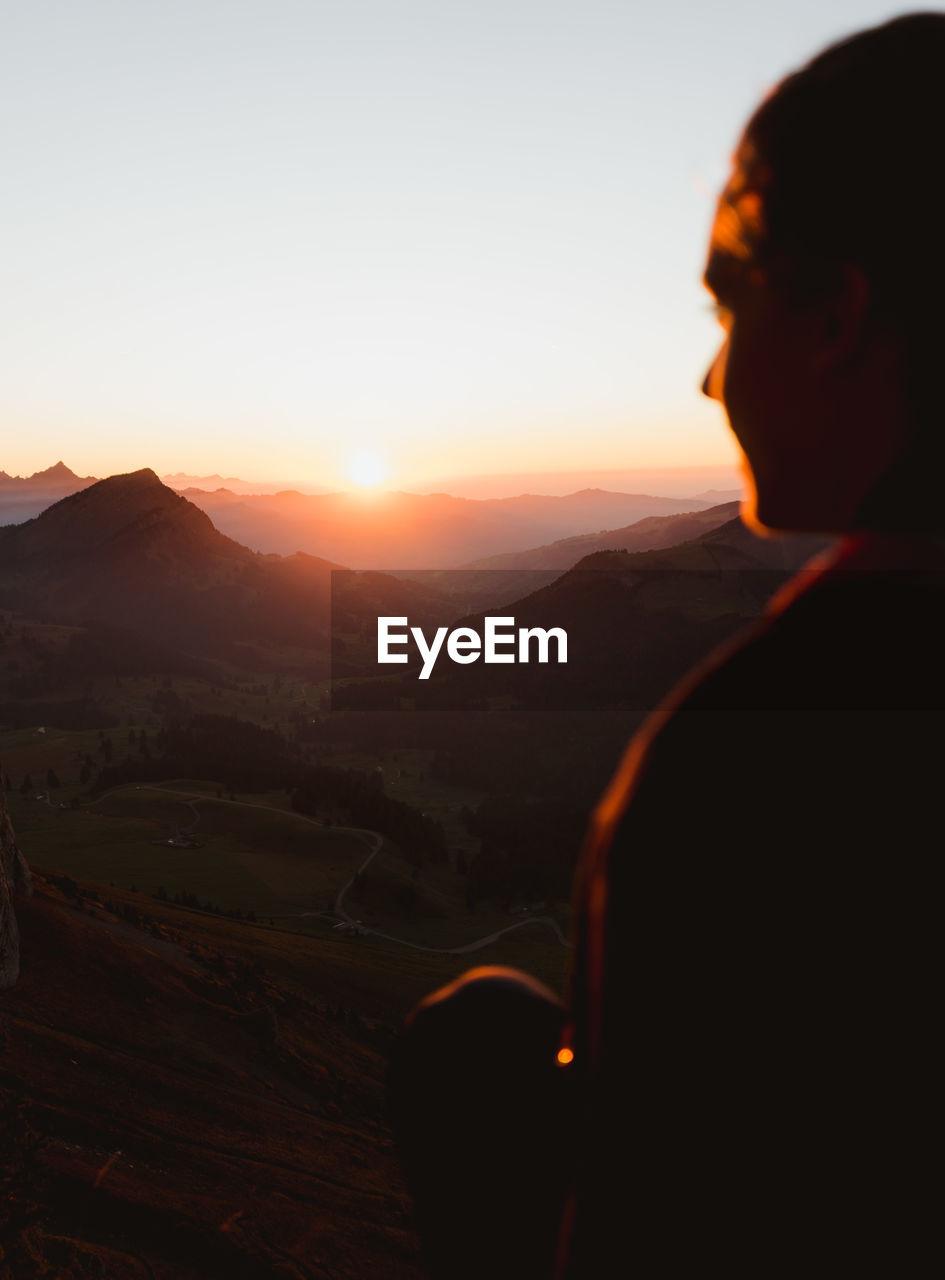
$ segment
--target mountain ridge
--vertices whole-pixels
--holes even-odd
[[[728,521],[737,514],[739,503],[732,501],[702,510],[687,511],[679,514],[646,516],[626,527],[576,535],[524,551],[506,553],[470,562],[462,567],[468,569],[568,569],[574,567],[582,557],[598,550],[621,550],[642,551],[675,545]]]
[[[397,491],[367,495],[347,492],[313,495],[290,491],[272,495],[241,495],[225,490],[208,493],[188,490],[186,495],[212,518],[219,529],[254,549],[285,555],[302,549],[360,569],[406,569],[459,568],[484,555],[521,551],[540,542],[629,523],[649,515],[679,513],[708,506],[705,502],[638,494],[624,494],[589,488],[565,496],[530,494],[494,499],[473,499],[444,494],[415,494]]]
[[[675,498],[642,491],[626,492],[588,485],[560,495],[525,489],[517,495],[481,498],[441,493],[390,491],[371,493],[340,491],[303,492],[304,487],[257,485],[217,475],[197,478],[178,472],[159,481],[209,516],[219,532],[257,553],[286,555],[302,552],[361,569],[435,569],[467,567],[495,555],[515,554],[586,533],[624,528],[647,517],[698,511],[711,505],[703,497]],[[100,483],[92,477],[80,478],[61,462],[32,477],[0,480],[0,522],[25,523],[63,497]],[[127,474],[158,478],[149,467]],[[210,490],[193,485],[195,480],[215,486]]]
[[[219,532],[205,513],[163,484],[152,470],[146,468],[108,478],[66,497],[23,524],[0,527],[0,604],[16,611],[73,623],[95,621],[140,630],[191,650],[211,648],[285,627],[310,640],[323,633],[327,618],[330,571],[341,566],[316,556],[275,557],[258,554]]]
[[[33,473],[26,477],[9,475],[5,470],[0,470],[0,489],[12,489],[28,487],[44,487],[53,489],[70,486],[77,482],[81,484],[93,484],[97,478],[89,476],[80,477],[60,460],[51,466]]]

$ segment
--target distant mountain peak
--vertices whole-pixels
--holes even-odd
[[[249,495],[272,495],[292,487],[309,494],[328,492],[324,487],[306,483],[300,486],[296,483],[264,481],[256,482],[243,480],[237,477],[225,477],[217,473],[202,476],[181,472],[167,474],[161,477],[164,484],[178,492],[191,490],[205,492],[215,492],[222,489],[242,496]]]
[[[34,480],[41,479],[76,479],[79,477],[59,459],[53,466],[33,473],[30,479]]]
[[[95,476],[80,477],[60,460],[46,469],[39,470],[26,477],[10,474],[0,469],[0,488],[7,497],[15,497],[17,502],[28,502],[32,499],[38,500],[44,497],[48,500],[54,495],[63,495],[81,490],[95,482]],[[4,519],[0,517],[0,523],[6,523]]]
[[[739,501],[744,495],[744,489],[730,489],[726,490],[713,488],[694,495],[696,499],[708,501],[716,505],[734,501]]]

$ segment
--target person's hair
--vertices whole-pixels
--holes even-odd
[[[775,87],[750,118],[737,150],[733,176],[720,201],[723,231],[728,219],[730,256],[766,273],[790,303],[803,305],[836,282],[841,264],[858,264],[870,283],[871,318],[893,329],[904,341],[907,387],[914,422],[926,445],[945,456],[944,433],[936,428],[930,440],[931,419],[939,418],[940,374],[945,338],[945,218],[940,195],[945,137],[945,13],[923,12],[904,15],[831,45]]]

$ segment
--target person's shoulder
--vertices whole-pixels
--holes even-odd
[[[803,568],[771,601],[765,613],[693,669],[651,715],[629,745],[593,817],[598,839],[605,840],[636,792],[666,807],[669,788],[691,806],[708,808],[737,779],[743,809],[775,788],[789,785],[861,767],[864,752],[870,755],[870,768],[885,768],[898,739],[919,740],[914,721],[945,708],[945,608],[945,546],[936,539],[869,537],[851,538]]]
[[[863,534],[851,537],[801,571],[769,604],[765,652],[770,661],[775,654],[783,661],[786,693],[811,707],[842,707],[852,711],[862,707],[922,708],[945,695],[945,669],[940,659],[945,639],[945,539],[933,535]]]
[[[762,618],[696,668],[667,701],[656,723],[664,725],[683,712],[689,717],[702,710],[815,711],[894,706],[924,707],[945,691],[941,654],[945,643],[945,539],[927,536],[863,534],[848,538],[806,565],[771,599]]]
[[[768,702],[781,686],[777,670],[783,661],[778,642],[770,640],[774,619],[766,617],[754,621],[697,665],[652,712],[629,743],[610,782],[592,815],[587,847],[604,850],[632,798],[643,788],[643,803],[651,801],[668,816],[676,810],[677,798],[663,792],[692,795],[721,771],[736,769],[743,745],[751,733],[748,723],[757,717],[759,706]]]

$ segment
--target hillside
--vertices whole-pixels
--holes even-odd
[[[38,1276],[208,1280],[221,1277],[412,1280],[419,1275],[404,1193],[384,1121],[384,1075],[390,1034],[377,1014],[401,1016],[413,1001],[462,964],[458,956],[451,967],[413,956],[398,963],[350,940],[317,941],[206,915],[143,896],[37,872],[33,899],[17,899],[22,943],[21,979],[0,1004],[0,1149],[0,1278],[7,1280]]]
[[[645,551],[602,550],[586,556],[555,579],[502,606],[520,628],[564,628],[568,637],[568,665],[529,663],[504,666],[438,664],[434,677],[421,685],[414,669],[375,685],[378,708],[394,696],[409,697],[422,707],[470,707],[499,698],[527,708],[587,708],[620,705],[641,713],[652,709],[682,676],[714,648],[759,615],[774,592],[809,559],[828,544],[829,539],[813,535],[766,539],[754,535],[737,516],[689,541]],[[360,696],[357,690],[335,689],[335,706],[371,706],[372,685]],[[481,613],[456,620],[481,634],[484,625]],[[360,653],[360,674],[369,674],[374,663],[373,652]],[[525,570],[509,573],[513,586]]]
[[[738,502],[732,501],[706,509],[675,514],[647,516],[627,526],[595,533],[585,533],[519,552],[510,552],[470,562],[465,569],[534,570],[565,570],[571,568],[585,557],[596,552],[611,550],[642,551],[670,547],[693,539],[735,518],[738,514]]]

